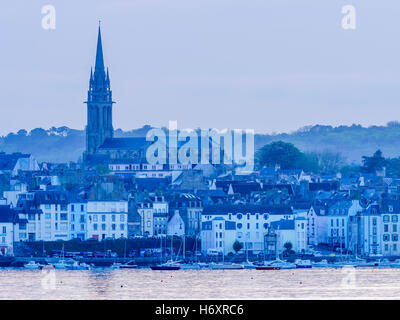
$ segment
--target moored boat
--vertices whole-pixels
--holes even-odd
[[[303,260],[297,259],[299,260],[296,260],[295,264],[296,268],[312,268],[312,264],[311,264],[310,260]]]
[[[53,264],[54,268],[57,269],[67,269],[67,266],[69,266],[66,262],[65,260],[59,260],[58,262]]]
[[[327,260],[325,259],[322,260],[318,262],[313,262],[312,265],[314,267],[320,268],[323,267],[332,267],[332,264],[329,264]]]
[[[28,263],[24,265],[24,268],[32,270],[37,270],[42,269],[43,265],[39,264],[40,263],[35,263],[35,261],[29,261]]]
[[[224,263],[214,263],[209,265],[210,269],[217,270],[233,270],[244,269],[244,265],[242,264],[238,264],[234,263],[230,264]]]
[[[130,261],[124,264],[120,264],[119,267],[119,269],[132,269],[137,268],[137,266],[134,262],[133,260]]]
[[[279,267],[281,269],[295,269],[296,267],[296,265],[292,263],[284,261],[277,259],[277,260],[267,263],[268,266],[277,267]]]
[[[279,266],[273,266],[269,265],[266,265],[262,266],[256,266],[256,268],[254,269],[259,270],[279,270],[282,268]]]
[[[70,270],[90,270],[91,268],[91,266],[85,263],[79,263],[76,261],[75,260],[73,264],[65,264],[65,269]],[[62,267],[61,268],[62,270]]]

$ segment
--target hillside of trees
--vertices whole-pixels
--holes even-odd
[[[343,126],[337,127],[318,125],[303,128],[291,133],[273,134],[258,134],[255,138],[255,146],[256,150],[274,141],[282,141],[291,143],[302,152],[316,154],[321,157],[328,154],[329,158],[337,157],[336,161],[343,161],[347,163],[356,163],[361,164],[363,156],[373,154],[377,149],[381,150],[386,157],[395,158],[400,157],[400,144],[396,143],[400,140],[400,123],[392,121],[385,126],[362,127],[361,125]],[[28,132],[23,129],[5,136],[0,137],[0,150],[7,153],[16,152],[31,153],[40,161],[58,162],[77,161],[84,151],[85,145],[85,134],[84,130],[71,129],[67,127],[52,128],[45,130],[39,127]],[[120,129],[115,130],[115,137],[144,137],[151,126],[145,126],[131,131],[124,131]]]

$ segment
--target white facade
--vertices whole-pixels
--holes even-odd
[[[87,206],[87,238],[94,238],[100,240],[108,238],[126,238],[128,229],[127,225],[128,215],[128,201],[121,200],[119,201],[88,201]]]
[[[235,222],[235,239],[242,243],[249,251],[255,254],[264,251],[264,235],[272,222],[282,220],[293,220],[294,216],[291,212],[283,211],[271,212],[261,207],[256,209],[253,208],[249,209],[243,208],[242,212],[234,212],[231,207],[224,210],[216,210],[214,213],[212,208],[203,210],[202,218],[202,226],[204,222],[211,221],[217,218],[221,218],[227,221]],[[226,242],[224,252],[229,252],[233,250],[228,242]]]
[[[380,217],[379,222],[381,225],[382,238],[381,247],[381,251],[382,255],[387,256],[396,256],[400,255],[399,228],[400,226],[399,221],[400,217],[400,213],[389,212],[387,213],[382,213]]]
[[[14,230],[14,224],[11,222],[0,222],[0,255],[5,256],[9,256],[13,255]]]
[[[87,202],[73,202],[68,205],[68,208],[70,220],[70,234],[69,238],[71,239],[78,238],[85,241],[88,237],[87,236]]]
[[[172,236],[170,235],[183,236],[185,233],[185,226],[184,222],[179,213],[179,210],[175,210],[175,211],[173,215],[168,222],[167,227],[167,235]]]
[[[231,252],[234,253],[233,245],[236,240],[236,227],[234,222],[225,220],[225,218],[221,217],[216,217],[211,220],[202,223],[201,240],[201,245],[202,251],[205,255],[210,250],[214,250],[218,252],[222,252],[225,256]]]

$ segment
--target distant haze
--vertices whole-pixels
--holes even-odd
[[[154,126],[167,126],[169,120],[177,120],[179,128],[252,128],[259,132],[289,132],[304,126],[317,124],[342,125],[360,124],[367,126],[400,119],[400,18],[400,2],[395,0],[376,1],[362,0],[343,1],[299,0],[170,0],[87,0],[83,1],[37,0],[2,0],[0,4],[0,36],[2,44],[0,52],[0,135],[23,128],[29,130],[37,127],[66,126],[82,130],[86,123],[86,99],[90,69],[94,65],[98,20],[102,21],[103,44],[105,63],[109,67],[114,100],[114,128],[132,129],[147,124]],[[341,26],[341,7],[348,4],[355,5],[357,12],[357,30],[343,30]],[[50,3],[56,7],[56,30],[43,30],[41,26],[41,7]]]

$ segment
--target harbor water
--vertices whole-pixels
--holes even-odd
[[[183,299],[334,299],[400,299],[400,268],[324,268],[277,270],[197,270],[153,271],[149,269],[115,269],[71,270],[32,270],[7,268],[0,270],[0,299]]]

